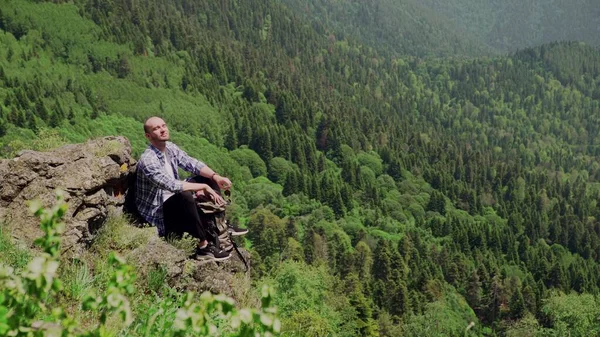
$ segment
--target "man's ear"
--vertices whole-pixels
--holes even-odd
[[[145,137],[149,140],[150,140],[150,134],[149,133],[145,133]]]

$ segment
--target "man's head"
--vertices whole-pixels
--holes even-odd
[[[149,140],[151,144],[157,147],[162,147],[169,139],[169,130],[164,120],[158,117],[149,117],[144,124],[145,137]]]

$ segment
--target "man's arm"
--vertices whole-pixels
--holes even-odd
[[[143,174],[154,184],[160,188],[166,190],[170,191],[175,193],[183,190],[183,182],[166,175],[164,171],[164,167],[157,158],[147,158],[147,160],[141,160],[138,164],[138,168],[141,168]]]
[[[173,147],[173,151],[178,161],[178,166],[187,171],[200,176],[211,179],[218,185],[220,189],[227,189],[231,188],[231,182],[228,178],[220,176],[213,170],[204,163],[196,159],[189,156],[186,152],[182,150],[174,144],[171,143]],[[192,190],[197,191],[199,190],[189,189]]]
[[[225,200],[207,184],[187,182],[185,181],[180,181],[168,176],[164,173],[163,167],[158,160],[149,160],[142,167],[142,171],[149,179],[154,184],[163,189],[176,193],[186,191],[192,191],[197,192],[202,191],[213,199],[217,205],[221,205],[225,204]]]
[[[231,182],[228,178],[221,176],[209,167],[208,166],[204,166],[200,171],[200,175],[204,177],[208,178],[212,180],[218,185],[220,189],[224,189],[227,190],[231,188]]]
[[[217,205],[223,205],[226,203],[222,196],[215,191],[207,184],[200,183],[196,183],[184,181],[183,184],[183,191],[194,191],[197,195],[199,192],[203,192],[203,194],[212,198]]]
[[[172,153],[177,160],[177,165],[184,170],[191,173],[195,175],[202,175],[202,171],[206,166],[204,163],[190,156],[176,145],[172,143],[169,143],[170,148],[171,146]]]

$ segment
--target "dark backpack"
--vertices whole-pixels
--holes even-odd
[[[228,249],[234,244],[229,234],[227,222],[225,214],[225,206],[218,206],[211,200],[197,198],[196,204],[199,209],[200,218],[208,233],[211,237],[211,239],[217,248],[224,249]]]
[[[125,198],[123,206],[123,212],[128,215],[130,219],[130,223],[135,226],[139,227],[143,226],[147,221],[142,217],[138,211],[136,203],[136,196],[137,174],[137,169],[133,173],[129,174],[127,179],[126,186]]]
[[[230,250],[235,249],[240,258],[243,262],[247,271],[248,267],[247,262],[239,250],[229,231],[225,213],[226,209],[226,205],[220,206],[216,205],[212,199],[206,198],[197,198],[196,201],[199,212],[200,218],[211,240],[217,248]],[[218,186],[210,179],[199,176],[191,178],[187,180],[191,182],[208,184],[211,188],[221,195],[221,192]]]

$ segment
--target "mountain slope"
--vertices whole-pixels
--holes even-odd
[[[289,334],[372,335],[424,335],[433,316],[445,318],[438,334],[464,336],[466,326],[475,321],[469,335],[510,335],[513,322],[535,327],[540,335],[563,333],[555,329],[575,323],[561,321],[561,309],[550,305],[561,299],[560,291],[574,292],[568,300],[581,301],[599,292],[600,172],[598,143],[600,126],[599,55],[595,48],[579,43],[558,43],[525,50],[509,56],[480,59],[392,57],[389,50],[379,51],[350,36],[331,36],[278,2],[155,0],[55,4],[13,0],[2,2],[0,21],[0,140],[3,156],[27,146],[43,147],[57,140],[47,129],[70,141],[114,132],[131,138],[138,152],[145,146],[140,123],[151,114],[165,115],[177,143],[233,178],[235,189],[231,218],[249,226],[256,283],[277,284],[284,329]],[[573,305],[569,317],[586,318]],[[318,330],[305,331],[307,321]]]
[[[584,41],[596,46],[600,46],[600,7],[595,0],[559,1],[554,0],[532,1],[497,0],[487,1],[459,0],[440,1],[436,0],[425,0],[420,3],[428,8],[442,13],[459,27],[477,36],[480,41],[500,51],[511,51],[557,41],[573,40]]]
[[[338,1],[306,0],[304,1],[283,1],[292,9],[314,24],[325,33],[344,38],[350,36],[372,47],[405,55],[422,56],[478,56],[494,53],[505,53],[552,42],[570,40],[583,41],[595,46],[600,46],[600,7],[594,0],[580,0],[572,2],[550,0],[534,1],[490,0],[483,1],[465,0],[451,0],[447,1],[433,0],[416,1],[412,0],[393,1],[387,0],[357,1],[352,0]]]
[[[342,39],[357,39],[362,44],[397,54],[419,56],[479,56],[492,52],[485,45],[481,43],[471,31],[459,28],[454,22],[430,9],[423,6],[418,1],[408,0],[395,1],[387,0],[359,1],[354,0],[334,1],[313,0],[301,1],[290,1],[283,2],[316,26],[324,34],[331,34]]]

